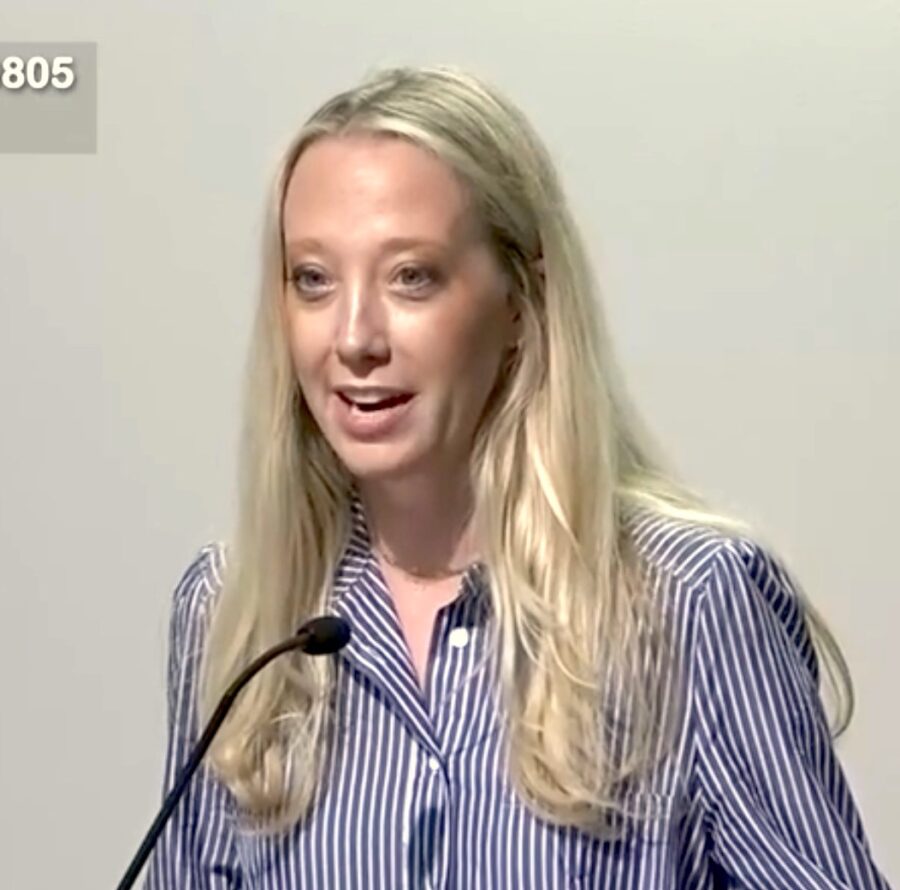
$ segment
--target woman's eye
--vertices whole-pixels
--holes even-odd
[[[327,278],[321,270],[309,267],[297,267],[290,273],[290,280],[296,290],[306,294],[320,294],[327,286]]]
[[[406,266],[399,270],[396,280],[403,287],[413,290],[418,290],[435,283],[437,277],[435,273],[427,267],[417,266]]]

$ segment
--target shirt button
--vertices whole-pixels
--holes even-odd
[[[449,643],[451,647],[461,649],[465,647],[469,641],[469,631],[465,628],[459,627],[453,629],[449,635]]]
[[[437,772],[440,768],[441,765],[439,760],[436,757],[432,756],[428,758],[428,763],[429,769],[433,772]]]

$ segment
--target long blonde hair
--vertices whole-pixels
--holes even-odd
[[[522,113],[487,83],[453,67],[386,69],[321,106],[289,145],[277,175],[265,223],[263,277],[247,372],[237,525],[204,650],[200,712],[206,718],[226,685],[253,656],[292,632],[303,620],[327,608],[331,582],[349,533],[348,500],[353,482],[311,418],[294,376],[279,307],[285,278],[281,213],[286,184],[298,156],[315,140],[356,130],[410,140],[446,162],[468,187],[513,285],[522,320],[522,343],[503,372],[476,437],[471,460],[474,519],[490,580],[500,681],[510,729],[510,773],[518,792],[538,813],[561,823],[589,826],[619,805],[614,789],[652,764],[669,725],[662,660],[646,658],[653,620],[636,557],[623,530],[625,512],[634,507],[744,535],[749,525],[716,510],[675,477],[629,399],[610,340],[589,261],[547,152]],[[279,659],[244,691],[212,749],[213,768],[265,830],[283,828],[309,813],[322,783],[329,741],[333,666],[323,659]],[[853,704],[849,675],[832,636],[807,601],[806,609],[820,657],[838,694],[837,731],[848,723]],[[603,696],[601,666],[612,671],[628,694],[627,724],[616,739],[603,730],[597,707]]]

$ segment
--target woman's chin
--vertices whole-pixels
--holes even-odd
[[[367,480],[398,478],[413,470],[413,463],[407,454],[399,455],[395,447],[391,449],[369,446],[342,448],[336,451],[349,473],[356,479]]]

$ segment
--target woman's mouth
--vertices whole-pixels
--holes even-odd
[[[351,438],[362,441],[380,440],[402,429],[404,423],[410,415],[410,407],[415,398],[415,393],[397,393],[378,399],[367,398],[358,401],[341,392],[336,392],[334,402],[337,422],[343,432]]]
[[[349,397],[342,393],[338,393],[339,398],[346,404],[352,408],[364,413],[371,413],[389,409],[403,404],[409,401],[413,397],[413,393],[400,393],[380,399],[356,400]]]

